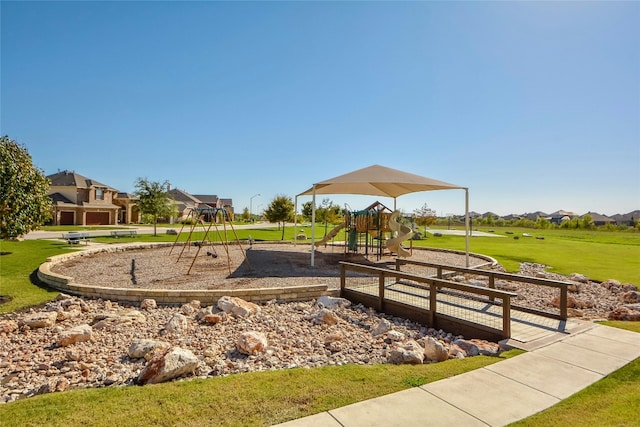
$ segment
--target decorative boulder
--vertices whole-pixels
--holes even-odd
[[[149,339],[139,339],[132,342],[128,349],[128,356],[133,359],[146,358],[146,355],[155,350],[160,348],[164,349],[170,347],[170,344],[166,342],[153,340]]]
[[[143,299],[140,305],[141,310],[142,309],[149,310],[155,309],[157,308],[157,304],[155,300],[156,299]]]
[[[78,342],[82,342],[89,341],[92,336],[92,330],[91,325],[83,324],[62,332],[59,335],[56,344],[61,347],[67,346]]]
[[[218,308],[226,313],[230,313],[236,316],[241,317],[247,317],[255,314],[260,311],[260,307],[257,304],[246,301],[240,298],[234,297],[224,296],[219,299],[217,304]]]
[[[20,323],[21,323],[31,328],[37,328],[50,327],[55,325],[57,318],[57,312],[40,312],[27,315],[21,319]]]
[[[236,347],[239,352],[248,355],[252,355],[260,353],[265,351],[268,344],[267,339],[265,334],[258,332],[253,331],[249,331],[244,333],[240,335],[237,342]]]
[[[163,350],[159,352],[150,360],[137,378],[137,382],[142,385],[166,382],[181,376],[193,373],[196,369],[198,365],[198,359],[191,351],[176,347]]]
[[[173,332],[178,332],[186,330],[188,327],[188,321],[187,317],[179,313],[175,313],[172,317],[167,323],[164,328],[164,332],[170,333]]]
[[[324,308],[320,310],[312,316],[312,320],[316,323],[319,324],[334,325],[338,323],[340,319],[335,313],[328,309]]]
[[[373,336],[377,336],[382,335],[391,330],[392,329],[392,325],[391,324],[388,320],[383,318],[372,328],[371,332]]]
[[[478,346],[473,342],[462,339],[458,339],[452,342],[452,349],[455,345],[462,350],[463,350],[466,356],[476,356],[480,354]],[[449,353],[451,354],[452,350],[450,349]]]
[[[182,314],[186,315],[190,315],[194,313],[196,309],[190,304],[184,304],[181,306],[181,310]]]
[[[206,323],[214,324],[224,322],[228,318],[226,313],[224,312],[220,312],[222,313],[216,313],[208,314],[204,316],[203,321]]]
[[[621,299],[623,302],[631,304],[640,302],[640,292],[638,291],[629,291],[622,294]]]
[[[332,309],[338,307],[348,307],[352,304],[350,301],[344,298],[333,297],[324,295],[319,297],[316,301],[316,305],[326,308]]]
[[[424,351],[420,345],[414,340],[408,340],[407,342],[398,344],[391,350],[389,357],[389,362],[396,364],[422,364],[424,360]]]
[[[608,319],[611,320],[636,321],[640,321],[640,310],[636,310],[632,308],[622,306],[618,307],[608,314]]]
[[[434,338],[428,335],[425,340],[424,354],[427,360],[434,362],[441,362],[447,360],[449,356],[448,350],[446,348],[441,342]]]

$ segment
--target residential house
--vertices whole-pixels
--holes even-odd
[[[168,190],[170,195],[176,203],[178,214],[178,218],[183,218],[189,216],[193,209],[211,209],[211,211],[203,211],[204,217],[204,221],[208,222],[215,218],[211,215],[215,213],[215,209],[220,209],[225,208],[229,214],[232,221],[233,219],[233,208],[231,199],[221,199],[216,195],[193,195],[183,190],[176,189]]]
[[[565,221],[570,220],[573,218],[579,216],[573,212],[566,211],[562,210],[558,210],[558,211],[551,213],[549,217],[549,221],[555,224],[560,224]]]
[[[50,182],[49,195],[53,202],[51,224],[56,225],[116,225],[120,219],[129,224],[133,218],[135,199],[107,185],[81,175],[72,171],[65,170],[46,177]],[[122,209],[126,212],[124,216],[118,216]]]
[[[623,225],[634,226],[636,221],[640,218],[640,210],[635,210],[626,214],[615,214],[610,217],[615,220],[617,225]]]
[[[589,215],[592,217],[594,225],[597,226],[603,226],[609,224],[615,224],[615,220],[604,215],[593,212],[588,212],[588,213],[582,216],[581,218],[585,216],[585,215]]]

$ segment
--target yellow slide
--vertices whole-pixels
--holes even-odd
[[[413,232],[411,228],[398,222],[397,218],[400,214],[399,210],[394,211],[389,219],[389,226],[393,233],[396,236],[386,241],[386,248],[395,253],[400,257],[407,257],[411,256],[411,252],[400,245],[401,243],[409,238]]]
[[[345,223],[343,222],[337,226],[330,231],[320,240],[314,243],[317,247],[318,246],[326,243],[337,235],[339,231],[345,227]]]

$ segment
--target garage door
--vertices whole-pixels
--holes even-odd
[[[109,212],[86,212],[86,225],[109,225]]]
[[[62,211],[64,212],[60,212],[60,220],[59,224],[62,225],[73,225],[75,224],[74,217],[74,212]]]

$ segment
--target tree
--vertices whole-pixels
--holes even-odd
[[[168,181],[160,182],[149,181],[145,178],[137,178],[135,184],[136,190],[135,194],[139,199],[138,205],[141,213],[153,216],[154,230],[154,236],[157,236],[157,221],[159,217],[167,217],[172,215],[174,210],[173,208],[174,204],[170,197],[169,193],[170,185]]]
[[[282,222],[282,235],[281,240],[284,240],[285,224],[288,221],[292,221],[294,216],[294,206],[291,198],[283,195],[277,195],[271,202],[268,207],[264,212],[264,215],[270,223],[278,223]]]
[[[49,182],[41,170],[34,166],[26,147],[20,145],[6,136],[2,136],[0,140],[0,236],[3,240],[16,238],[38,228],[51,218],[52,201],[48,194]]]
[[[426,228],[431,225],[435,223],[437,219],[436,212],[432,209],[428,208],[426,202],[421,208],[414,210],[415,223],[420,226],[425,226],[425,236],[426,234]]]
[[[246,206],[243,210],[241,217],[245,222],[249,222],[251,220],[251,216],[248,208]]]

